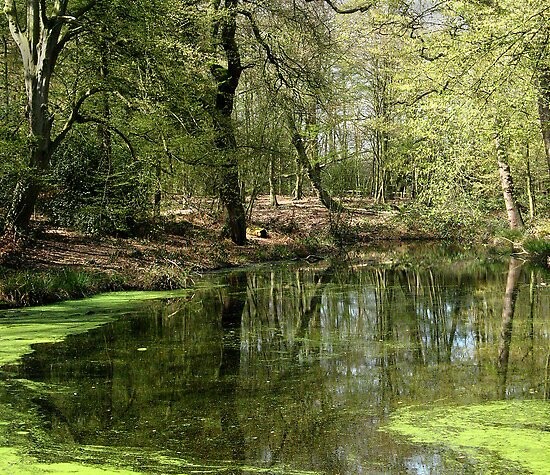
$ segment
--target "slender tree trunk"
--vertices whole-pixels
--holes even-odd
[[[506,208],[509,224],[511,229],[515,229],[522,228],[524,225],[523,219],[515,198],[513,181],[508,161],[508,157],[506,148],[502,142],[500,135],[497,133],[495,137],[497,160],[503,196]]]
[[[526,143],[525,155],[527,174],[527,193],[529,201],[529,216],[532,221],[535,215],[535,199],[533,179],[531,171],[530,156],[530,150],[529,143]]]
[[[275,164],[275,160],[273,156],[274,155],[270,155],[269,160],[269,180],[270,202],[271,206],[276,207],[278,206],[276,190]]]
[[[111,111],[109,97],[107,93],[103,93],[101,99],[102,114],[105,124],[98,124],[98,133],[100,141],[101,141],[103,154],[109,164],[111,163],[112,151],[112,135],[109,126],[111,119]],[[110,57],[109,47],[106,41],[103,39],[101,46],[99,76],[102,81],[106,80],[110,73],[109,65]],[[105,35],[105,30],[101,32]]]
[[[154,204],[153,211],[155,218],[159,218],[161,213],[162,191],[162,171],[161,162],[158,158],[155,168],[155,185],[154,200]]]
[[[288,124],[291,135],[291,140],[297,152],[297,157],[300,164],[306,171],[323,205],[331,211],[342,211],[343,209],[342,205],[334,200],[328,192],[323,188],[321,177],[321,168],[318,163],[312,164],[309,159],[306,150],[304,137],[299,132],[293,118],[289,116],[288,119]]]
[[[539,91],[538,100],[539,116],[541,125],[541,129],[545,152],[549,173],[550,175],[550,68],[543,68],[539,76]]]
[[[214,119],[216,134],[214,144],[222,159],[219,169],[219,181],[218,186],[220,199],[226,211],[226,224],[230,237],[235,244],[242,245],[246,243],[246,215],[240,190],[237,155],[236,151],[237,146],[232,115],[234,107],[235,94],[243,70],[238,45],[236,41],[236,9],[238,5],[238,0],[224,0],[224,14],[214,29],[215,37],[219,31],[219,38],[214,38],[221,42],[227,63],[227,68],[219,65],[213,65],[211,71],[217,83],[217,92]]]
[[[303,168],[299,159],[297,159],[295,165],[296,169],[296,173],[294,186],[293,193],[293,200],[301,200],[303,197]]]
[[[3,64],[4,94],[5,94],[4,101],[5,106],[6,114],[8,114],[10,103],[9,77],[8,52],[9,54],[8,47],[8,41],[6,37],[2,35],[3,52],[4,66]]]

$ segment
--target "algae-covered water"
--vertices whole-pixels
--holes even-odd
[[[476,260],[453,262],[446,260],[442,264],[370,265],[365,263],[267,266],[211,275],[200,280],[195,288],[173,293],[113,294],[82,301],[0,314],[0,473],[223,473],[227,474],[526,473],[550,473],[550,277],[515,260],[501,263]]]

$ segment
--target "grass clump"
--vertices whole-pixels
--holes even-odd
[[[0,281],[0,307],[31,306],[63,300],[83,297],[103,291],[117,288],[116,279],[109,278],[104,274],[72,269],[62,269],[45,271],[31,270],[20,272],[6,272],[4,276]]]
[[[523,247],[531,257],[531,261],[532,260],[537,263],[550,266],[550,239],[527,238],[522,243]]]

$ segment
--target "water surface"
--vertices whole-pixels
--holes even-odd
[[[296,264],[271,266],[211,275],[196,289],[167,299],[128,303],[109,315],[100,310],[90,311],[87,320],[103,319],[100,325],[59,341],[33,345],[33,351],[3,367],[0,406],[10,410],[4,414],[4,442],[0,431],[0,445],[21,444],[26,454],[42,464],[67,462],[100,463],[146,473],[315,473],[338,474],[387,473],[484,473],[489,466],[493,473],[526,473],[544,469],[545,455],[540,466],[484,445],[474,451],[435,430],[434,422],[461,408],[489,408],[496,400],[509,404],[543,404],[530,412],[539,419],[539,435],[549,431],[550,387],[550,294],[547,277],[515,260],[506,263],[473,261],[431,266]],[[412,434],[411,427],[421,427],[425,420],[440,441]],[[18,431],[13,414],[29,414]]]

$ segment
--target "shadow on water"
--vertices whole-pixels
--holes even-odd
[[[319,473],[336,474],[375,473],[476,473],[475,463],[450,454],[440,447],[418,443],[383,429],[393,415],[403,407],[469,405],[499,400],[527,400],[548,398],[549,323],[550,294],[537,270],[526,269],[513,259],[509,264],[464,262],[437,267],[341,265],[286,265],[212,275],[191,297],[146,302],[101,326],[59,342],[38,345],[16,365],[5,369],[5,380],[10,382],[3,401],[34,413],[42,442],[30,444],[32,455],[43,461],[76,460],[87,462],[99,460],[145,472],[177,473],[207,470],[216,473]]]

